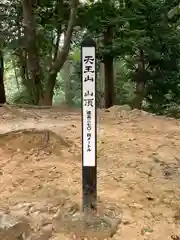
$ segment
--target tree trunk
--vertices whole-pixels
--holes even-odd
[[[63,74],[65,86],[65,100],[66,104],[70,106],[71,104],[72,106],[72,93],[71,78],[71,62],[67,61],[66,61],[65,65],[64,63]]]
[[[0,51],[0,104],[4,104],[6,101],[5,89],[4,84],[4,63],[3,54],[1,50]]]
[[[46,90],[45,92],[44,99],[42,99],[42,103],[48,105],[52,105],[53,92],[56,82],[57,75],[58,73],[61,69],[66,61],[68,56],[71,43],[72,36],[74,28],[74,26],[76,18],[77,9],[79,2],[78,0],[71,0],[70,7],[71,5],[70,14],[70,15],[67,29],[65,34],[64,41],[62,48],[58,50],[56,58],[52,64],[47,82]]]
[[[100,96],[101,94],[100,99],[100,108],[104,108],[105,104],[105,103],[104,99],[105,101],[104,95],[105,85],[104,72],[105,74],[104,67],[104,63],[101,62],[100,65]]]
[[[20,92],[20,87],[19,83],[18,76],[16,68],[16,64],[14,59],[12,59],[12,63],[15,76],[16,83],[18,91]]]
[[[114,60],[112,54],[110,53],[105,53],[104,58],[104,62],[105,80],[105,108],[109,108],[109,107],[113,106],[114,100],[114,77],[113,60]],[[112,47],[113,31],[112,27],[109,27],[105,33],[104,34],[104,48],[107,49]]]
[[[29,75],[27,65],[27,55],[28,57],[27,50],[22,46],[25,45],[23,41],[22,28],[21,12],[19,9],[17,12],[16,23],[18,31],[18,47],[15,53],[16,57],[18,58],[19,70],[22,85],[25,86],[29,94],[31,102],[32,105],[34,101],[34,91],[32,91],[32,82]]]
[[[50,74],[48,80],[46,87],[46,91],[43,98],[40,99],[40,105],[51,106],[53,103],[54,87],[56,82],[57,74],[58,73],[53,73],[55,74]]]
[[[27,61],[27,55],[26,51],[25,51],[22,49],[20,47],[16,53],[17,58],[18,56],[19,71],[21,79],[21,82],[23,86],[25,86],[29,94],[29,99],[28,103],[29,102],[32,104],[34,104],[34,97],[36,93],[34,90],[34,88],[32,86],[32,82],[28,72]]]
[[[37,46],[36,30],[35,27],[33,12],[33,1],[31,0],[22,0],[23,10],[23,14],[24,34],[25,47],[27,54],[27,67],[31,82],[32,86],[31,89],[34,97],[33,102],[34,104],[38,104],[39,102],[40,97],[42,93],[41,82],[41,73],[39,60]]]
[[[27,68],[27,61],[26,56],[24,56],[23,52],[20,48],[19,50],[18,57],[19,59],[20,69],[21,83],[27,87],[28,83],[27,85],[27,82],[29,79]]]
[[[143,50],[139,50],[139,58],[138,67],[135,74],[135,81],[136,85],[135,96],[132,103],[132,108],[141,109],[142,107],[143,102],[145,95],[146,80],[145,73],[145,67],[144,54]]]

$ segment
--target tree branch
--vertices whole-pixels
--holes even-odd
[[[54,74],[58,72],[61,69],[65,62],[67,58],[69,52],[73,30],[76,18],[77,8],[78,8],[79,0],[71,0],[70,18],[69,19],[68,26],[66,31],[62,48],[58,50],[56,59],[52,65],[51,69],[50,74]]]

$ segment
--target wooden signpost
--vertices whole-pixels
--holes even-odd
[[[83,211],[96,210],[97,192],[97,152],[97,131],[96,96],[96,45],[93,39],[88,37],[83,40],[81,47],[81,60],[82,82],[82,98],[81,96],[82,102],[82,175],[83,183],[82,181],[83,199]]]

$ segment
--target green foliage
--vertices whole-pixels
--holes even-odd
[[[121,60],[116,61],[115,64],[116,79],[115,86],[116,97],[115,104],[130,104],[134,96],[134,85],[131,80],[131,71],[132,70],[128,69],[127,63],[126,61],[121,59]]]
[[[97,49],[98,63],[97,70],[99,75],[99,61],[106,54],[114,57],[114,66],[116,75],[115,84],[116,99],[114,104],[123,104],[130,103],[135,95],[135,87],[134,74],[137,68],[139,49],[144,50],[146,74],[146,85],[145,106],[148,111],[179,117],[180,93],[180,14],[175,14],[171,19],[167,16],[171,10],[179,4],[178,0],[173,1],[169,0],[162,1],[160,0],[126,0],[122,1],[118,0],[101,0],[96,1],[88,1],[78,7],[78,12],[75,30],[73,34],[72,43],[68,59],[72,61],[71,85],[72,103],[76,106],[80,106],[81,91],[80,58],[80,44],[84,35],[87,33],[95,39],[97,43]],[[4,21],[1,22],[3,41],[2,48],[6,47],[6,55],[11,57],[5,58],[6,66],[6,90],[9,101],[31,103],[31,99],[29,82],[23,82],[20,75],[19,65],[16,61],[17,76],[14,73],[14,67],[10,59],[19,51],[19,48],[24,46],[22,31],[22,7],[20,1],[7,1],[9,4],[0,6],[0,10],[4,13]],[[58,1],[50,1],[39,1],[34,5],[39,56],[42,73],[42,77],[41,81],[44,88],[46,83],[50,65],[51,65],[55,54],[57,39],[57,35],[63,33],[66,29],[69,17],[69,1],[61,1],[61,7],[58,9]],[[58,75],[54,91],[53,103],[65,102],[65,79],[61,71]],[[113,31],[113,36],[112,43],[104,45],[103,36],[108,27],[112,27]],[[19,90],[17,87],[17,77],[20,85]],[[20,28],[20,40],[18,37],[18,28]],[[100,94],[100,86],[98,81],[98,94]]]
[[[168,116],[171,117],[176,118],[180,118],[180,105],[176,103],[172,103],[168,105],[166,105],[165,112],[164,110],[163,114]]]

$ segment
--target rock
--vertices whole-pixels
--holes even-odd
[[[30,229],[30,227],[26,219],[19,219],[13,216],[7,214],[1,213],[0,214],[0,239],[7,240],[26,240]]]

